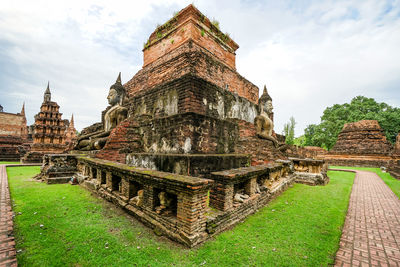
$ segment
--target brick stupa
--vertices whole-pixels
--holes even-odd
[[[392,148],[391,144],[387,140],[382,128],[381,128],[377,120],[362,120],[357,122],[351,123],[346,123],[338,137],[337,142],[330,152],[337,153],[355,154],[364,155],[387,155],[391,152]]]
[[[65,132],[69,123],[68,120],[62,120],[62,115],[59,111],[60,106],[55,102],[51,100],[51,91],[50,93],[49,83],[44,94],[44,98],[39,113],[34,116],[35,120],[34,126],[33,141],[31,151],[24,155],[24,157],[20,160],[25,163],[41,162],[44,154],[54,154],[63,153],[66,149],[65,138]]]
[[[393,158],[391,162],[390,161],[389,170],[390,174],[397,179],[400,179],[400,132],[399,132],[396,138],[396,142],[394,147],[392,156]]]
[[[392,145],[387,140],[382,128],[381,128],[377,120],[363,120],[353,123],[346,123],[338,136],[337,142],[325,157],[326,160],[331,164],[354,166],[373,166],[377,167],[386,166],[391,159],[390,155],[392,151]]]
[[[259,88],[236,72],[235,53],[239,46],[226,34],[225,34],[197,9],[193,5],[189,5],[151,34],[143,49],[144,66],[124,86],[127,96],[124,105],[129,111],[129,119],[113,130],[104,148],[98,153],[96,157],[125,163],[126,153],[137,152],[166,153],[251,153],[263,162],[284,157],[281,152],[273,148],[269,142],[255,137],[254,119],[257,115],[257,105],[259,98]],[[84,129],[85,134],[90,128]],[[239,141],[245,139],[244,143]]]

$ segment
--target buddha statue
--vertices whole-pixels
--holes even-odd
[[[109,93],[107,98],[109,103],[111,107],[104,116],[104,131],[109,131],[114,128],[127,117],[128,109],[122,106],[125,95],[125,90],[121,83],[120,73],[115,84],[110,87]]]
[[[157,214],[164,215],[171,215],[173,211],[173,204],[174,206],[173,199],[164,191],[163,191],[158,194],[159,204],[160,202],[160,204],[155,210]]]
[[[124,101],[126,92],[121,82],[121,73],[119,73],[118,77],[115,83],[110,88],[109,93],[107,99],[108,99],[109,107],[107,108],[103,118],[103,129],[80,137],[78,139],[78,144],[75,149],[86,151],[91,150],[98,150],[103,148],[112,129],[116,127],[122,121],[127,118],[128,109],[122,106]]]
[[[272,113],[273,107],[272,103],[272,99],[268,94],[266,86],[264,86],[264,91],[262,95],[259,100],[258,107],[258,116],[255,117],[254,123],[256,127],[256,133],[259,138],[266,139],[272,141],[275,147],[278,147],[278,141],[272,136],[273,132],[274,124],[271,118],[270,117]]]

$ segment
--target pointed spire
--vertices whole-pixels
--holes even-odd
[[[121,72],[119,72],[119,74],[117,78],[116,83],[122,84],[121,83]]]
[[[74,118],[73,114],[72,114],[69,127],[74,127]]]
[[[25,102],[23,102],[23,104],[20,114],[24,116],[25,116]]]
[[[48,80],[48,84],[44,94],[44,102],[52,101],[51,100],[51,94],[49,86],[49,82]]]
[[[46,94],[50,94],[49,84],[49,80],[48,83],[45,93]]]

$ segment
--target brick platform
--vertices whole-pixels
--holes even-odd
[[[17,261],[16,257],[15,244],[13,233],[13,214],[12,210],[7,177],[6,169],[5,165],[0,165],[0,267],[7,266],[17,266]]]
[[[379,176],[372,172],[360,171],[355,171],[356,175],[350,198],[349,207],[340,242],[340,247],[336,255],[335,266],[400,266],[400,200],[382,180]]]

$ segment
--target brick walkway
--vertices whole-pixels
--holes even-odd
[[[15,243],[13,235],[13,214],[11,206],[11,202],[9,192],[7,175],[5,166],[0,164],[0,267],[7,266],[17,266],[16,254],[15,247]]]
[[[340,242],[340,247],[336,255],[335,266],[400,266],[400,200],[382,180],[379,176],[372,172],[360,171],[356,171],[356,175],[350,198],[349,206]]]

